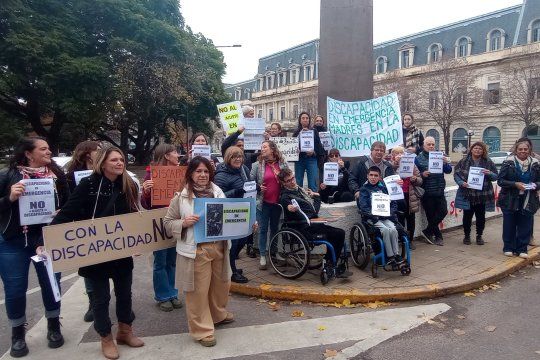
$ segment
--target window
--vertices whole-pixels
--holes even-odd
[[[439,132],[435,129],[431,129],[427,131],[426,136],[426,137],[429,136],[433,137],[435,140],[435,149],[437,150],[439,149],[440,141],[440,136]]]
[[[293,119],[297,119],[299,115],[299,107],[296,103],[294,106],[293,104]]]
[[[429,109],[432,110],[436,109],[438,106],[438,91],[431,91],[429,94]]]
[[[244,91],[245,95],[245,99],[250,99],[251,95],[251,93],[250,89],[246,88]]]
[[[268,111],[268,117],[269,121],[273,121],[274,119],[274,109],[272,108],[271,107]]]
[[[500,151],[501,132],[500,131],[497,127],[489,126],[491,127],[486,128],[483,133],[483,141],[487,146],[488,148],[488,152],[493,152]]]
[[[270,75],[266,76],[266,90],[275,88],[274,87],[274,75]]]
[[[540,98],[540,78],[534,78],[530,80],[529,93],[530,98],[535,100],[539,100]]]
[[[458,40],[456,44],[456,57],[465,57],[469,55],[470,55],[469,45],[471,41],[467,37],[463,37],[459,39]]]
[[[536,19],[532,21],[531,22],[529,26],[527,35],[528,43],[536,42],[540,42],[540,19]]]
[[[280,107],[280,120],[284,120],[285,118],[285,106],[281,106],[283,107]]]
[[[298,69],[291,69],[290,72],[290,83],[293,84],[297,83],[298,81]]]
[[[404,112],[411,111],[410,102],[410,94],[406,93],[408,94],[403,94],[401,97],[401,108],[402,112]]]
[[[282,86],[286,85],[286,73],[282,72],[280,72],[278,76],[278,86]]]
[[[235,100],[239,100],[243,99],[240,97],[242,97],[242,93],[241,89],[237,89],[235,90],[235,94],[234,96]]]
[[[311,66],[305,66],[304,69],[304,81],[310,81],[311,79]]]
[[[263,91],[264,89],[264,78],[260,78],[258,82],[258,89],[259,91]]]
[[[410,66],[410,51],[408,50],[401,52],[401,68],[406,68]]]
[[[489,32],[486,41],[486,51],[496,51],[504,48],[505,44],[505,31],[499,28],[498,29],[494,29]]]
[[[427,63],[433,63],[439,61],[442,55],[442,45],[440,44],[433,44],[429,46],[428,51],[428,59]]]
[[[467,151],[468,145],[468,135],[466,130],[462,128],[457,128],[459,129],[454,130],[452,137],[452,151],[458,153],[464,153]]]
[[[488,88],[485,94],[485,104],[491,105],[494,104],[499,104],[500,102],[500,83],[490,83],[489,85],[488,83]]]
[[[466,105],[466,99],[467,101],[466,94],[466,89],[462,88],[459,88],[456,90],[456,94],[454,100],[454,105],[457,107],[462,107]]]
[[[263,111],[264,110],[260,109],[258,111],[258,118],[263,118]]]
[[[381,56],[377,58],[376,65],[376,74],[381,74],[386,72],[387,70],[387,58],[383,56]]]

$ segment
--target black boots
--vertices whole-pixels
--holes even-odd
[[[485,242],[482,237],[482,235],[477,235],[476,240],[476,244],[479,245],[484,245],[485,243]]]
[[[47,328],[48,329],[47,333],[48,347],[51,348],[56,348],[61,347],[64,343],[64,339],[61,333],[60,328],[60,322],[58,317],[53,318],[47,318],[48,323]]]
[[[93,296],[92,292],[88,292],[87,295],[88,295],[89,303],[88,309],[86,313],[84,315],[83,320],[86,322],[93,322],[94,320],[92,308],[93,300]]]
[[[25,324],[12,328],[12,343],[10,353],[10,357],[17,358],[25,356],[30,352],[26,344],[25,339]]]
[[[467,245],[471,245],[471,240],[470,235],[465,234],[463,241],[463,244]]]

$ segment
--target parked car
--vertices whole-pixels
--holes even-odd
[[[504,160],[512,153],[509,152],[502,151],[498,152],[493,152],[488,154],[489,158],[493,161],[496,166],[501,166]]]

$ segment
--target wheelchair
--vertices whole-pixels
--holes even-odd
[[[381,266],[385,271],[400,271],[401,275],[406,276],[410,275],[411,271],[411,259],[408,235],[404,228],[399,223],[395,225],[399,234],[399,243],[401,250],[401,256],[404,260],[403,264],[390,263],[387,259],[383,240],[378,228],[364,221],[354,224],[350,231],[349,238],[349,243],[351,255],[354,264],[359,268],[363,270],[366,268],[370,260],[372,261],[371,270],[373,278],[378,278],[378,270]]]
[[[276,273],[285,278],[292,279],[300,278],[308,269],[312,270],[322,268],[320,276],[321,283],[325,285],[332,279],[348,270],[348,255],[345,243],[342,256],[338,259],[335,253],[333,246],[325,239],[323,234],[318,234],[313,236],[303,233],[284,222],[279,230],[272,238],[268,246],[269,262]],[[331,252],[332,264],[327,263],[324,257],[325,253],[318,250],[325,244],[327,252]],[[338,266],[337,260],[341,261]]]

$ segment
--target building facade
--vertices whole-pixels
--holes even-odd
[[[375,45],[373,49],[374,91],[376,96],[395,90],[400,98],[402,111],[408,111],[414,114],[417,125],[426,134],[434,136],[442,150],[447,139],[449,154],[457,160],[470,141],[480,140],[487,143],[492,151],[507,151],[518,137],[528,134],[535,142],[535,148],[540,149],[540,133],[538,128],[540,75],[540,44],[540,1],[524,0],[522,4]],[[318,56],[319,43],[317,39],[259,59],[257,74],[252,80],[226,86],[226,91],[236,100],[254,107],[257,116],[265,118],[267,123],[280,122],[289,134],[296,127],[299,112],[306,111],[317,114]],[[459,74],[454,80],[454,90],[437,89],[438,78],[444,73],[441,69],[451,67],[453,72]],[[438,113],[453,113],[446,120]],[[525,88],[524,94],[519,93],[520,86]],[[445,100],[450,95],[451,101]]]

